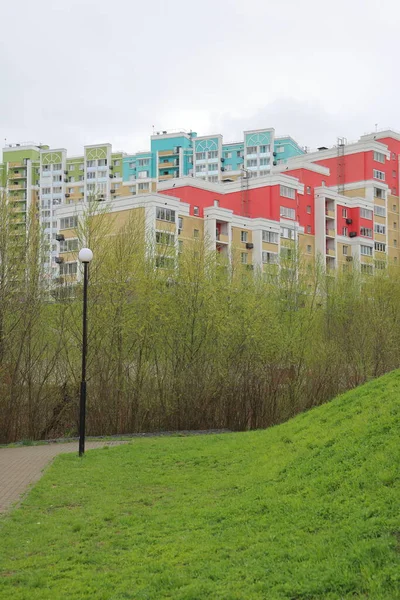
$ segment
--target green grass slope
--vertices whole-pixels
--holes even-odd
[[[400,372],[394,372],[270,430],[213,436],[141,439],[125,446],[88,452],[83,460],[69,454],[58,458],[21,506],[1,521],[0,542],[0,598],[17,600],[78,599],[106,600],[171,598],[175,600],[234,599],[300,600],[361,598],[394,600],[400,597],[400,495],[399,470]]]

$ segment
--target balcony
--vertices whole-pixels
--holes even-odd
[[[11,184],[13,185],[9,185],[8,188],[10,191],[14,191],[23,190],[27,187],[26,186],[22,184]]]
[[[164,162],[160,161],[158,167],[159,165],[159,169],[161,169],[174,168],[178,166],[178,165],[171,161],[168,161]]]
[[[333,218],[335,218],[335,211],[333,210],[326,209],[325,214],[327,218],[335,219]]]
[[[229,242],[229,238],[227,234],[219,233],[216,234],[216,239],[217,243],[228,244]]]
[[[326,251],[326,255],[331,257],[335,257],[335,250],[331,248],[327,248]]]
[[[327,228],[326,231],[326,236],[332,238],[336,237],[335,236],[335,231],[336,230],[332,229]]]
[[[159,151],[158,154],[160,156],[174,156],[178,154],[179,154],[179,152],[175,152],[174,149],[170,149],[170,150]]]
[[[169,173],[171,174],[163,175],[159,176],[159,181],[162,181],[167,180],[173,178],[175,178],[175,175],[173,173]]]
[[[27,166],[23,163],[25,162],[19,161],[21,162],[12,162],[8,163],[9,168],[13,169],[14,168],[21,168]]]
[[[18,179],[25,179],[27,177],[26,172],[27,171],[22,171],[24,172],[20,172],[14,173],[11,175],[11,177],[13,180]]]

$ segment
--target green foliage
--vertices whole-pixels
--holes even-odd
[[[95,598],[99,600],[173,598],[179,600],[211,598],[258,600],[304,599],[313,600],[337,600],[352,599],[395,600],[400,598],[400,480],[399,476],[400,372],[394,372],[341,396],[330,403],[300,415],[286,423],[263,431],[208,436],[137,439],[125,446],[87,452],[83,460],[73,455],[60,455],[22,505],[3,520],[0,542],[1,567],[0,598],[43,600]]]

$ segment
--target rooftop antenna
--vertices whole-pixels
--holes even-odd
[[[153,125],[152,124],[153,136],[155,131],[155,126]]]
[[[378,130],[378,123],[376,123],[375,126],[375,132],[379,131]]]

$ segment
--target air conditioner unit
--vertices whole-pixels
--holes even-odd
[[[274,160],[273,162],[273,166],[276,166],[277,165],[277,161]]]
[[[246,249],[252,249],[254,248],[254,244],[252,243],[246,243]]]
[[[223,164],[225,162],[225,158],[221,157],[223,158],[220,159]]]
[[[58,264],[62,264],[64,261],[65,260],[61,257],[55,257],[55,263]]]
[[[64,174],[67,175],[68,173],[68,171],[66,170],[64,170]]]
[[[115,168],[113,167],[115,166],[111,165],[109,166],[110,170],[113,170]]]
[[[116,190],[114,189],[112,189],[110,190],[111,194],[115,194]]]
[[[346,224],[350,225],[353,222],[351,218],[346,218]]]
[[[69,192],[68,194],[67,192],[65,195],[66,198],[69,198],[70,196]]]
[[[347,262],[349,262],[353,261],[353,257],[351,256],[347,256],[346,259]]]
[[[56,240],[56,241],[60,242],[65,240],[65,236],[62,234],[56,234],[55,238]]]
[[[349,233],[349,237],[353,238],[356,237],[357,237],[357,232],[353,231]]]
[[[109,177],[111,179],[115,178],[114,177],[113,174],[110,174]]]
[[[221,167],[221,172],[224,172],[225,170],[225,168],[223,167]]]
[[[275,157],[277,156],[277,152],[275,150],[273,153],[274,158]]]
[[[178,235],[182,234],[181,233],[181,229],[179,227],[178,229]]]
[[[64,178],[63,182],[64,181],[66,184],[68,182],[68,178]]]

